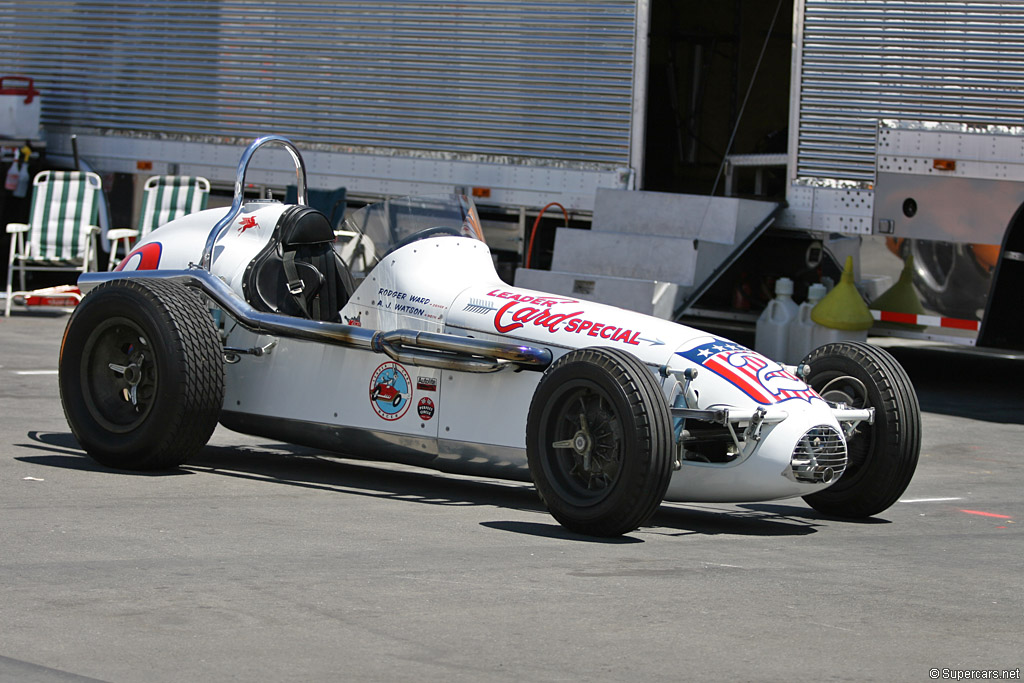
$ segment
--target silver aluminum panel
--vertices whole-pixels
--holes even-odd
[[[944,177],[880,172],[875,192],[874,209],[876,232],[879,220],[892,220],[892,236],[966,243],[1001,244],[1006,229],[1015,213],[1024,202],[1024,184],[1017,182],[948,176]],[[908,217],[903,210],[906,199],[914,200],[916,211],[912,217]]]

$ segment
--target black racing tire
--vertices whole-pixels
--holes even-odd
[[[563,355],[545,371],[531,401],[527,423],[527,454],[532,478],[539,493],[554,518],[568,530],[586,535],[611,537],[629,533],[644,524],[661,505],[672,474],[673,437],[672,422],[666,398],[650,369],[634,356],[613,348],[584,348]]]
[[[824,345],[811,352],[802,362],[809,366],[808,384],[827,400],[858,408],[874,407],[874,424],[861,423],[848,441],[848,464],[846,470],[836,483],[823,491],[802,497],[813,509],[836,517],[861,518],[876,515],[893,505],[908,487],[917,466],[921,443],[921,424],[918,398],[910,379],[896,360],[884,350],[862,342],[838,342]]]
[[[123,279],[101,284],[89,293],[76,308],[66,327],[59,360],[59,387],[65,415],[75,438],[88,454],[98,462],[112,468],[141,471],[171,469],[183,464],[206,444],[216,426],[224,395],[224,371],[220,343],[211,316],[197,293],[179,284],[164,280]]]

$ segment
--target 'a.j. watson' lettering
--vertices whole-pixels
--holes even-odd
[[[586,335],[616,342],[638,345],[640,333],[615,325],[586,319],[584,311],[580,310],[564,313],[555,313],[551,309],[555,304],[578,303],[574,300],[534,297],[526,295],[513,295],[515,298],[496,311],[493,322],[496,330],[501,333],[508,333],[530,324],[545,329],[550,333],[561,331]],[[500,298],[511,299],[512,293],[495,290],[487,294]],[[533,303],[535,306],[522,306],[526,303]]]

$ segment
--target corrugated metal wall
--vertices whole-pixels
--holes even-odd
[[[481,0],[442,2],[432,0],[295,2],[111,0],[96,2],[38,2],[1,0],[0,9],[0,73],[32,76],[43,93],[43,124],[179,136],[252,136],[273,132],[301,142],[337,145],[357,151],[401,150],[416,153],[484,158],[505,156],[566,162],[629,165],[636,0],[595,0],[552,2]]]
[[[877,119],[886,118],[1024,126],[1024,2],[1001,2],[922,0],[803,0],[802,52],[798,123],[797,176],[871,182],[874,178],[874,150]]]

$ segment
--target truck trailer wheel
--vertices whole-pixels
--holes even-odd
[[[811,352],[802,362],[810,366],[808,384],[827,400],[858,408],[874,407],[874,424],[861,423],[848,441],[848,467],[835,484],[821,492],[804,496],[804,500],[816,510],[835,516],[861,518],[878,514],[894,504],[910,483],[918,462],[921,440],[920,411],[916,392],[905,371],[892,356],[882,349],[860,342],[839,342],[825,345]]]
[[[167,469],[182,465],[205,445],[216,426],[224,394],[224,376],[219,339],[208,311],[197,294],[173,281],[126,279],[102,284],[89,293],[72,314],[64,334],[59,363],[59,384],[64,411],[74,436],[89,455],[105,466],[131,470]]]
[[[558,359],[544,374],[532,399],[527,422],[527,451],[530,470],[539,493],[556,520],[571,531],[594,536],[616,536],[633,531],[649,519],[663,500],[672,472],[672,429],[668,404],[652,372],[634,356],[615,349],[589,348],[572,351]]]
[[[972,245],[920,240],[908,240],[907,248],[914,258],[913,282],[925,306],[943,315],[972,320],[978,319],[978,311],[984,308],[991,282],[991,273],[980,263],[973,250]]]

